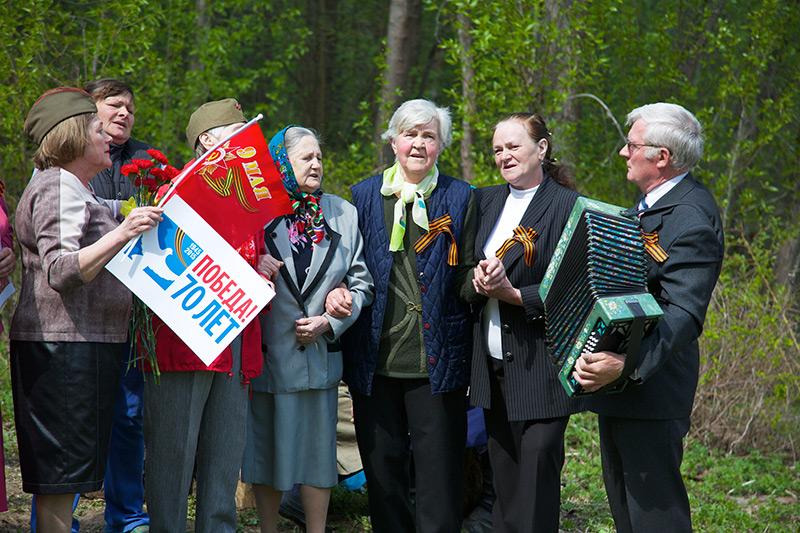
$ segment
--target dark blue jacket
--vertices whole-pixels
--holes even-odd
[[[432,393],[446,392],[465,387],[469,379],[469,368],[472,345],[467,307],[457,299],[453,286],[453,278],[456,268],[448,265],[446,261],[450,240],[441,234],[417,258],[417,279],[422,303],[423,335]],[[387,300],[388,285],[393,259],[384,217],[384,200],[381,194],[382,174],[377,174],[352,187],[353,203],[358,210],[359,228],[364,238],[366,263],[374,279],[375,297],[373,304],[363,310],[357,322],[346,331],[342,338],[344,361],[344,380],[353,391],[370,396]],[[468,183],[440,174],[436,188],[426,202],[429,221],[449,213],[453,223],[452,231],[456,242],[460,246],[471,189]]]

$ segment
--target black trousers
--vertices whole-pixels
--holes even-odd
[[[569,416],[548,419],[517,421],[508,421],[505,397],[506,392],[502,361],[492,359],[492,371],[490,377],[492,408],[484,411],[488,440],[488,450],[493,473],[493,484],[496,496],[493,508],[493,532],[525,533],[558,532],[560,504],[560,475],[565,459],[564,436]]]
[[[396,532],[400,533],[423,532],[458,533],[461,528],[463,497],[464,460],[466,440],[466,389],[437,394],[431,394],[430,383],[427,379],[402,379],[374,376],[371,396],[353,393],[354,412],[356,435],[366,478],[373,531],[377,533]],[[412,452],[416,487],[416,521],[410,495],[410,473]]]
[[[683,454],[683,440],[690,426],[689,418],[674,420],[652,420],[630,419],[599,415],[599,428],[603,474],[605,486],[612,514],[618,533],[665,531],[673,533],[692,531],[689,501],[680,470]]]

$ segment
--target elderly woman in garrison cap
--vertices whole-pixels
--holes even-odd
[[[37,171],[21,196],[16,213],[16,228],[22,254],[22,288],[10,331],[11,377],[17,435],[24,492],[35,493],[39,530],[51,532],[70,532],[73,495],[102,488],[121,357],[127,338],[131,293],[103,267],[132,238],[155,226],[161,219],[161,210],[153,207],[135,208],[122,224],[117,223],[109,209],[94,196],[88,180],[112,164],[109,155],[110,136],[104,131],[91,95],[79,89],[64,87],[45,92],[31,108],[24,127],[25,134],[38,146],[33,158]]]

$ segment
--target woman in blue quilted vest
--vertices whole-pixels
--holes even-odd
[[[436,164],[438,156],[451,140],[451,121],[448,110],[424,99],[407,101],[396,110],[383,137],[390,143],[397,160],[392,166],[351,188],[365,244],[365,261],[375,281],[375,299],[343,337],[344,377],[353,397],[356,433],[367,482],[372,525],[375,532],[460,532],[463,494],[463,468],[466,433],[466,395],[471,349],[468,307],[463,300],[476,296],[472,288],[476,215],[472,191],[466,182],[441,174]],[[414,505],[411,498],[412,458],[417,492]]]

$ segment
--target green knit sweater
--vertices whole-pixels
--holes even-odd
[[[382,333],[379,345],[376,374],[396,378],[428,378],[427,359],[424,346],[423,334],[421,294],[417,280],[416,254],[413,245],[425,232],[409,218],[403,240],[403,250],[393,252],[393,264],[390,274]],[[477,229],[477,216],[474,199],[471,194],[465,217],[465,222],[458,248],[458,266],[453,277],[453,290],[460,299],[467,302],[474,300],[475,294],[472,286],[473,270],[475,266],[474,245]],[[387,233],[391,234],[396,197],[384,197],[384,216]],[[406,212],[411,214],[412,204],[406,205]]]

